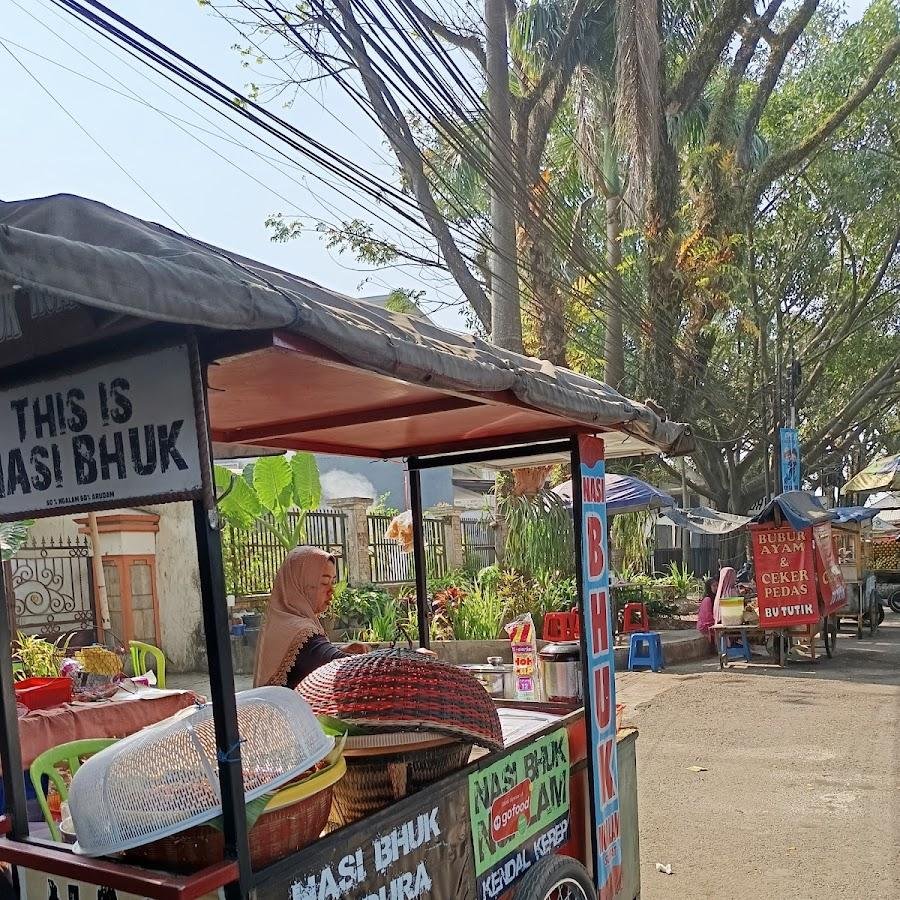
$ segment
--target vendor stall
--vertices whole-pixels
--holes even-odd
[[[858,639],[862,639],[866,630],[872,637],[885,616],[876,589],[876,579],[872,564],[873,543],[872,522],[878,510],[865,507],[839,507],[831,510],[834,517],[832,525],[835,558],[840,568],[847,592],[847,604],[836,612],[839,626],[845,623],[852,625]]]
[[[0,751],[7,802],[0,851],[25,898],[128,897],[192,900],[222,889],[226,897],[319,898],[499,897],[512,889],[523,900],[552,896],[634,898],[639,892],[633,732],[617,732],[609,583],[603,434],[611,433],[624,453],[629,442],[677,455],[692,447],[688,430],[590,379],[327,291],[305,281],[80,198],[58,197],[0,205],[0,521],[184,499],[193,505],[212,703],[94,752],[77,750],[70,796],[74,849],[30,836],[24,793],[6,604],[0,596]],[[462,723],[423,719],[424,701],[449,696],[431,670],[432,691],[406,691],[419,718],[396,714],[385,721],[386,688],[365,707],[372,730],[332,733],[298,692],[274,686],[234,695],[218,518],[210,462],[215,444],[315,451],[409,460],[420,644],[429,642],[420,470],[454,463],[567,452],[576,475],[573,499],[580,570],[584,707],[494,706],[485,693],[462,707]],[[313,800],[327,822],[336,809],[330,801],[351,761],[350,741],[386,741],[385,731],[412,743],[458,741],[464,732],[477,747],[456,771],[428,780],[410,759],[387,769],[396,800],[324,837],[296,831]],[[182,859],[181,846],[205,861],[200,871],[173,871],[158,860]],[[388,650],[372,660],[407,666],[449,666]],[[483,690],[474,678],[457,669],[460,690]],[[277,835],[284,859],[259,859]],[[258,827],[273,839],[253,840]]]
[[[846,605],[847,594],[840,567],[835,556],[832,529],[833,514],[822,506],[817,497],[802,491],[790,491],[775,497],[749,524],[751,536],[760,628],[768,632],[779,662],[783,665],[793,641],[801,641],[808,646],[811,660],[816,660],[816,638],[821,635],[829,658],[834,654],[838,625],[838,611]]]

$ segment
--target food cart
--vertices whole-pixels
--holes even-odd
[[[835,651],[838,628],[838,611],[846,605],[847,594],[832,537],[833,513],[825,509],[814,495],[800,491],[790,491],[775,497],[749,524],[753,556],[760,627],[768,633],[767,642],[781,665],[785,665],[792,642],[799,641],[808,645],[811,660],[816,660],[816,639],[822,636],[827,656],[831,657]]]
[[[846,623],[852,625],[858,639],[862,639],[866,630],[873,637],[884,616],[876,587],[876,578],[872,564],[873,545],[872,522],[878,510],[864,507],[839,507],[831,510],[834,517],[832,524],[835,555],[847,590],[847,604],[835,613],[839,627]]]
[[[194,873],[177,874],[84,854],[29,836],[5,600],[0,595],[0,754],[7,805],[0,823],[0,861],[9,866],[24,898],[152,898],[186,900],[220,893],[227,898],[424,897],[571,897],[634,898],[640,893],[634,731],[616,732],[614,666],[607,552],[603,434],[611,434],[620,453],[689,451],[690,432],[595,381],[436,327],[424,320],[384,311],[79,197],[64,196],[0,204],[0,521],[154,502],[189,501],[193,507],[204,630],[210,677],[215,780],[224,839],[222,860]],[[474,756],[464,768],[287,857],[255,870],[251,858],[237,698],[234,691],[218,517],[211,473],[212,455],[237,447],[244,451],[296,450],[408,460],[420,644],[429,642],[420,472],[425,468],[500,458],[566,454],[576,474],[574,502],[582,619],[583,707],[509,703],[501,711],[503,749]]]

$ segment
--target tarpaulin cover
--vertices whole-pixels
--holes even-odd
[[[740,529],[750,521],[748,517],[735,515],[715,510],[705,507],[696,507],[685,509],[676,508],[666,511],[665,515],[676,525],[696,534],[727,534]]]
[[[629,476],[608,473],[605,477],[606,503],[608,515],[633,512],[651,509],[660,509],[674,506],[675,502],[669,494],[639,479]],[[553,489],[569,506],[572,502],[572,481],[568,480]]]
[[[785,520],[795,529],[799,531],[814,525],[832,521],[834,517],[833,513],[822,505],[820,498],[807,492],[801,491],[792,491],[783,493],[772,500],[751,520],[755,523],[761,523],[774,521],[776,508],[780,511]]]
[[[873,508],[856,506],[854,507],[837,507],[831,510],[834,524],[858,524],[872,520],[878,514],[878,510]]]
[[[0,370],[3,365],[3,341],[14,341],[22,334],[13,303],[14,288],[26,289],[32,305],[47,313],[73,302],[149,321],[185,324],[223,330],[288,330],[316,342],[358,367],[416,384],[469,393],[511,391],[519,401],[545,412],[604,429],[614,429],[639,437],[670,453],[688,452],[694,444],[687,426],[663,420],[646,405],[629,400],[609,386],[552,364],[502,350],[476,337],[443,329],[424,319],[400,314],[327,290],[310,281],[194,240],[160,225],[141,220],[97,202],[68,194],[51,197],[0,203]]]
[[[845,484],[842,490],[843,494],[858,493],[879,490],[890,490],[900,488],[900,453],[890,456],[882,457],[875,460],[858,473]]]

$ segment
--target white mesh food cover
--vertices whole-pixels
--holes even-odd
[[[151,727],[114,744],[86,761],[73,778],[69,794],[69,806],[77,838],[75,852],[90,856],[103,856],[136,847],[210,821],[222,813],[218,776],[216,747],[211,704]],[[249,801],[284,784],[323,760],[333,747],[335,741],[324,733],[309,705],[294,691],[280,687],[262,687],[237,694],[237,707],[245,797]]]

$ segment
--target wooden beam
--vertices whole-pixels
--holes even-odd
[[[459,410],[483,405],[479,401],[450,396],[408,404],[374,408],[366,408],[325,416],[293,419],[275,423],[261,424],[214,431],[214,440],[230,443],[251,443],[257,441],[264,441],[312,432],[357,425],[393,421]]]

